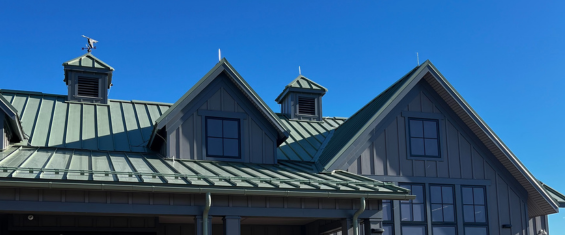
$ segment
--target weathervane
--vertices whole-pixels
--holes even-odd
[[[88,43],[86,44],[86,48],[83,47],[82,50],[87,49],[88,53],[90,53],[92,49],[96,49],[97,48],[93,45],[98,42],[98,41],[88,37],[84,35],[82,35],[82,37],[87,38]]]

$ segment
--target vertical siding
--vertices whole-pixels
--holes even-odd
[[[246,113],[248,117],[242,120],[241,126],[242,156],[247,162],[258,163],[274,163],[276,158],[275,153],[275,142],[259,124],[257,118],[263,117],[255,117],[252,113],[247,113],[228,90],[220,87],[204,104],[200,106],[199,110],[210,110],[226,112],[231,112]],[[202,118],[195,110],[177,129],[168,131],[168,141],[169,157],[173,155],[185,159],[205,159],[202,155],[205,142],[203,139],[204,133]]]
[[[408,150],[407,143],[405,118],[399,113],[382,132],[375,133],[376,137],[368,149],[363,152],[356,161],[348,167],[348,171],[365,175],[397,176],[439,178],[490,180],[492,185],[487,186],[487,197],[489,226],[491,235],[500,234],[526,234],[527,223],[527,215],[524,208],[526,204],[515,191],[485,159],[478,147],[468,140],[456,121],[450,119],[448,115],[444,115],[445,119],[439,123],[444,125],[440,132],[442,154],[446,154],[442,161],[411,159],[407,158]],[[431,113],[441,113],[438,105],[421,91],[414,99],[407,104],[403,111]],[[501,229],[502,224],[512,224],[512,229]],[[537,223],[534,219],[529,223]]]

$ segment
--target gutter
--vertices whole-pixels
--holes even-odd
[[[366,192],[362,193],[347,192],[301,191],[258,189],[228,187],[222,188],[184,186],[171,186],[131,184],[130,185],[116,184],[92,183],[67,182],[55,181],[34,181],[0,180],[0,187],[22,187],[44,189],[70,189],[89,190],[112,191],[143,192],[189,193],[212,193],[228,195],[251,195],[274,196],[299,197],[341,198],[356,198],[363,197],[369,199],[394,200],[404,200],[415,199],[415,195],[403,194],[371,193]]]
[[[211,196],[210,192],[207,192],[206,195],[205,201],[206,201],[204,210],[203,215],[203,234],[205,235],[209,235],[208,228],[208,216],[211,205]]]
[[[360,199],[360,207],[358,211],[354,214],[353,219],[353,233],[354,235],[358,235],[359,233],[359,223],[358,219],[359,215],[365,211],[366,206],[366,202],[364,197],[363,197],[361,198]]]

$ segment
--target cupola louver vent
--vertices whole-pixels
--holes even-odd
[[[298,99],[298,113],[301,114],[312,115],[316,115],[316,98],[314,97],[309,97],[299,96]]]
[[[99,85],[100,79],[96,78],[80,77],[78,77],[77,82],[77,94],[80,96],[91,97],[95,98],[99,97]]]

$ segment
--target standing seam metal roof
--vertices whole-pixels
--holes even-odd
[[[329,141],[328,146],[323,151],[318,160],[321,165],[325,166],[336,157],[337,154],[348,144],[355,140],[357,135],[365,129],[369,122],[389,100],[405,83],[415,72],[420,66],[417,66],[387,89],[380,94],[349,118],[338,128],[335,131],[334,137]]]
[[[200,187],[263,189],[299,191],[332,192],[355,194],[401,195],[408,196],[409,191],[400,187],[346,172],[338,171],[331,174],[321,174],[316,171],[313,163],[306,163],[283,161],[276,165],[209,161],[179,160],[165,159],[153,153],[142,153],[99,151],[93,151],[81,149],[70,149],[23,147],[13,147],[0,153],[0,178],[7,179],[36,179],[62,182],[68,181],[94,183],[99,182],[111,182],[124,184],[147,183],[154,185],[171,185],[186,186],[188,191],[191,186]]]
[[[322,121],[312,121],[294,120],[288,119],[284,114],[278,114],[280,119],[291,131],[291,136],[281,144],[277,150],[278,154],[277,155],[279,160],[289,160],[314,162],[333,135],[333,131],[345,122],[346,118],[330,117],[324,117]]]
[[[131,101],[109,100],[109,105],[70,102],[66,102],[67,96],[47,94],[36,92],[31,92],[7,90],[0,90],[0,94],[14,106],[21,119],[23,130],[29,137],[27,141],[19,144],[25,146],[70,148],[96,150],[140,152],[148,152],[146,145],[150,137],[154,121],[169,108],[171,104],[139,101]]]

